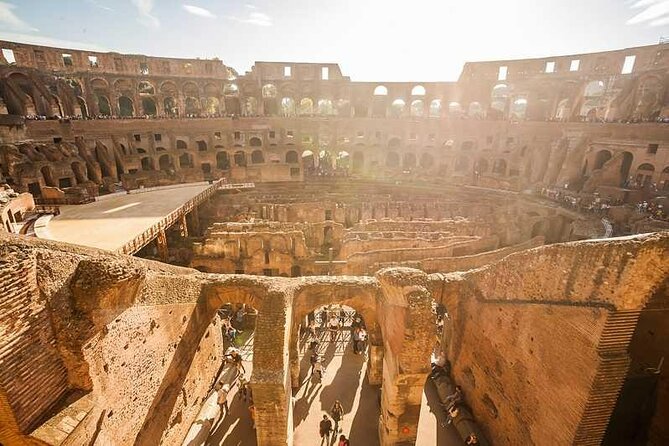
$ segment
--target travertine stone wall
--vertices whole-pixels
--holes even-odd
[[[629,344],[637,322],[624,316],[620,324],[621,314],[641,312],[669,274],[669,236],[664,233],[624,239],[578,242],[542,247],[513,254],[494,264],[465,273],[433,274],[433,290],[439,301],[445,305],[451,318],[444,340],[456,378],[461,382],[469,403],[491,438],[500,444],[589,444],[601,438],[627,372]]]

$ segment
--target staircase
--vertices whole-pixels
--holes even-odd
[[[573,445],[592,446],[600,445],[606,431],[610,417],[614,409],[628,371],[631,360],[628,354],[628,347],[630,343],[638,322],[641,311],[616,311],[611,312],[603,329],[598,348],[598,353],[600,357],[600,364],[596,375],[591,386],[589,397],[574,439]]]

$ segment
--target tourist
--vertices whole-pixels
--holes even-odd
[[[364,322],[360,316],[358,315],[356,315],[351,326],[351,328],[355,330],[357,328],[365,328],[365,326]]]
[[[221,410],[221,415],[222,417],[225,408],[225,414],[229,414],[229,408],[228,404],[227,399],[229,393],[230,387],[228,384],[223,384],[219,382],[216,387],[217,393],[218,393],[218,397],[217,401],[219,406]]]
[[[350,443],[346,436],[342,434],[339,438],[338,446],[350,446]]]
[[[318,354],[315,349],[313,352],[311,356],[310,357],[310,374],[312,374],[313,376],[315,364],[317,364],[318,363],[320,359]]]
[[[334,420],[334,432],[336,433],[341,432],[341,427],[340,429],[339,423],[343,420],[344,410],[342,405],[340,401],[336,400],[330,412],[333,420]]]
[[[245,369],[242,361],[243,361],[242,357],[238,349],[234,348],[231,348],[226,355],[231,362],[235,365],[239,374],[245,374]]]
[[[318,348],[319,344],[319,342],[316,338],[312,338],[309,344],[309,350],[313,351],[311,352],[316,352]]]
[[[358,337],[358,347],[357,349],[358,353],[365,353],[366,349],[367,333],[364,327],[359,330]]]
[[[314,338],[317,337],[316,327],[316,323],[315,320],[312,319],[309,323],[308,327],[309,335]]]
[[[255,407],[252,401],[248,409],[250,414],[250,416],[252,423],[252,429],[256,429],[255,418],[256,414],[255,409]]]
[[[330,318],[328,322],[328,330],[330,333],[330,341],[332,342],[336,341],[338,332],[340,327],[340,323],[339,318],[335,315],[333,314]]]
[[[447,395],[444,404],[446,407],[450,407],[456,404],[461,402],[463,397],[461,388],[458,384],[455,387],[454,393]]]
[[[474,445],[478,445],[479,443],[477,436],[473,433],[472,433],[466,438],[465,443],[468,446]]]
[[[235,341],[235,340],[237,336],[237,330],[231,325],[229,325],[227,332],[228,338],[231,344],[232,343]]]
[[[242,375],[239,379],[239,386],[238,395],[239,399],[244,399],[242,400],[247,401],[247,399],[249,391],[249,381]]]
[[[324,372],[325,371],[321,360],[319,357],[317,361],[313,366],[312,377],[315,381],[320,383],[321,382],[323,378]]]
[[[328,416],[324,414],[322,419],[319,424],[319,430],[321,438],[321,446],[325,443],[325,445],[328,445],[330,440],[330,435],[332,432],[332,423]]]
[[[353,348],[354,354],[358,355],[359,350],[360,332],[360,328],[355,328],[352,335],[353,343]]]

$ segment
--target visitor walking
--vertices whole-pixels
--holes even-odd
[[[334,420],[334,432],[337,433],[341,432],[341,427],[340,429],[339,423],[343,420],[344,410],[342,405],[340,401],[336,400],[330,412],[333,420]]]
[[[358,335],[358,343],[357,352],[360,353],[365,353],[366,351],[367,333],[365,329],[366,328],[360,328]]]
[[[350,443],[346,436],[342,434],[339,438],[338,446],[350,446]]]
[[[310,357],[310,374],[313,374],[316,363],[318,363],[320,358],[316,350],[313,350],[313,352],[311,356]]]
[[[219,382],[216,386],[216,390],[218,395],[217,402],[221,410],[221,416],[223,416],[224,408],[226,416],[229,412],[229,408],[228,404],[227,399],[229,393],[230,387],[228,384],[223,384]]]
[[[333,314],[330,318],[328,322],[328,329],[330,333],[330,341],[332,342],[336,341],[338,332],[340,327],[340,323],[339,318],[335,315]]]
[[[332,423],[330,419],[329,419],[327,415],[323,415],[323,419],[320,422],[319,426],[319,430],[321,438],[321,446],[325,443],[325,445],[328,445],[330,440],[330,435],[332,432]]]
[[[359,343],[360,339],[359,335],[360,333],[360,329],[359,327],[354,329],[352,337],[353,341],[353,348],[354,354],[358,355],[359,349]]]
[[[247,401],[249,388],[248,387],[249,382],[250,381],[246,380],[245,376],[241,376],[239,379],[239,388],[238,393],[239,399],[244,399],[242,400]]]

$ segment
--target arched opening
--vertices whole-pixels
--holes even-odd
[[[278,105],[277,98],[278,92],[276,86],[272,84],[267,84],[262,87],[261,91],[263,102],[264,114],[274,116],[278,114]]]
[[[194,97],[187,97],[184,104],[185,106],[185,112],[187,116],[199,116],[200,110],[200,105],[198,99]]]
[[[141,159],[141,167],[143,171],[150,171],[154,170],[154,166],[153,159],[149,157],[145,157]]]
[[[217,153],[216,158],[216,165],[217,169],[224,170],[228,170],[230,167],[230,161],[228,153],[224,151],[222,151]]]
[[[315,158],[314,153],[310,150],[305,150],[302,154],[302,163],[304,168],[306,172],[313,172],[315,169]]]
[[[455,101],[453,101],[448,103],[448,111],[449,115],[454,116],[461,116],[463,113],[462,107],[460,103]]]
[[[375,87],[373,95],[375,96],[387,96],[388,94],[388,90],[385,86],[381,85]]]
[[[126,96],[120,96],[118,100],[119,112],[120,117],[134,117],[134,108],[132,100]]]
[[[339,169],[345,169],[345,170],[350,168],[350,155],[348,152],[344,151],[340,151],[337,155],[336,162],[336,167]]]
[[[610,151],[606,150],[602,150],[598,152],[597,152],[594,163],[593,168],[593,170],[598,170],[600,169],[611,159],[612,155]]]
[[[528,103],[527,99],[523,98],[517,98],[513,103],[511,107],[510,115],[511,119],[518,120],[524,120],[526,117]]]
[[[258,137],[251,137],[249,141],[249,145],[252,147],[261,147],[262,145],[262,140]]]
[[[555,118],[556,119],[561,121],[565,121],[569,120],[571,107],[569,99],[562,99],[558,104],[556,111]]]
[[[628,178],[633,161],[633,154],[627,151],[623,153],[623,158],[620,169],[620,186],[623,187]]]
[[[425,88],[424,87],[420,85],[417,85],[413,87],[411,93],[412,96],[425,96],[426,92]]]
[[[102,95],[97,95],[96,97],[98,110],[100,115],[105,116],[111,116],[112,114],[111,108],[109,100],[106,96]]]
[[[388,152],[386,156],[386,167],[391,168],[398,168],[400,163],[400,158],[398,153],[396,152]]]
[[[257,116],[258,114],[258,100],[254,97],[247,97],[244,102],[244,116]]]
[[[441,116],[442,104],[440,99],[435,99],[430,102],[429,115],[429,117],[439,117]]]
[[[262,151],[260,150],[254,150],[251,154],[251,160],[252,164],[259,164],[264,163],[264,155]]]
[[[85,100],[81,97],[77,96],[76,100],[80,110],[80,115],[84,118],[88,118],[89,114],[87,104]]]
[[[180,168],[192,168],[193,166],[193,161],[192,156],[188,153],[184,153],[179,156],[179,162]]]
[[[155,93],[155,89],[153,85],[150,82],[146,81],[140,81],[138,85],[138,92],[140,96],[150,95],[154,95]]]
[[[201,140],[196,141],[196,142],[198,149],[199,152],[204,152],[208,150],[208,146],[206,142],[207,141]]]
[[[410,115],[413,117],[423,117],[424,115],[424,104],[423,100],[418,99],[411,102]]]
[[[87,176],[85,170],[80,162],[75,161],[71,163],[71,168],[76,180],[77,184],[81,184],[87,181]]]
[[[242,167],[246,167],[247,164],[246,155],[243,151],[236,151],[233,157],[234,159],[235,166]]]
[[[204,108],[205,112],[208,116],[217,116],[221,114],[220,101],[218,97],[212,96],[208,96],[205,100]]]
[[[177,140],[176,143],[176,148],[180,150],[187,150],[188,147],[186,142],[182,140]]]
[[[290,97],[284,97],[281,101],[281,115],[285,117],[292,117],[296,115],[295,101]]]
[[[144,115],[153,116],[155,116],[157,113],[156,105],[154,99],[150,98],[143,98],[142,101],[142,107]]]
[[[636,184],[641,187],[646,187],[652,184],[653,175],[654,175],[655,168],[652,164],[648,163],[644,163],[637,167],[636,175],[635,176]]]
[[[54,176],[53,169],[49,166],[43,166],[40,170],[41,173],[44,181],[45,185],[51,187],[57,187],[57,183]]]
[[[391,117],[398,118],[402,116],[404,112],[406,104],[404,100],[402,99],[395,99],[391,105],[391,107],[390,111]]]
[[[495,117],[502,118],[505,116],[507,109],[507,104],[510,93],[509,88],[506,84],[498,84],[493,87],[491,97],[491,101],[490,110],[494,113]]]
[[[164,154],[159,157],[158,163],[159,161],[159,170],[163,171],[168,172],[173,169],[173,164],[171,158],[168,154]]]
[[[331,116],[335,114],[335,110],[332,101],[329,99],[320,99],[318,102],[318,114],[324,116]]]
[[[479,173],[486,173],[488,170],[489,166],[488,161],[484,158],[480,158],[477,162],[475,168],[475,170]]]
[[[164,112],[166,116],[171,117],[176,117],[179,115],[179,111],[175,99],[172,97],[166,97],[163,101]]]
[[[480,103],[475,101],[470,103],[468,109],[468,115],[473,118],[480,119],[484,117],[484,110],[481,104]]]
[[[299,160],[297,151],[291,150],[286,153],[285,158],[285,162],[289,164],[294,164],[298,163]]]
[[[404,169],[408,169],[415,168],[416,166],[416,155],[413,153],[405,153],[403,156],[403,160],[402,165]]]
[[[335,166],[335,160],[333,156],[329,151],[325,150],[321,150],[318,154],[318,166],[320,170],[325,171],[331,171]]]
[[[583,104],[580,112],[580,116],[585,117],[586,120],[591,122],[596,121],[604,117],[605,108],[604,97],[606,90],[606,84],[600,80],[595,80],[588,83],[585,87],[583,97]]]
[[[363,153],[358,151],[353,154],[352,161],[352,171],[355,173],[359,173],[363,171],[364,167],[364,155]]]
[[[303,98],[300,102],[298,109],[298,115],[304,116],[313,115],[314,111],[313,110],[313,101],[309,98]]]
[[[498,159],[494,161],[492,173],[497,175],[504,176],[506,175],[507,168],[507,164],[506,160],[502,159]]]
[[[419,164],[424,169],[428,169],[434,166],[434,158],[431,154],[427,153],[423,153],[421,156]]]

